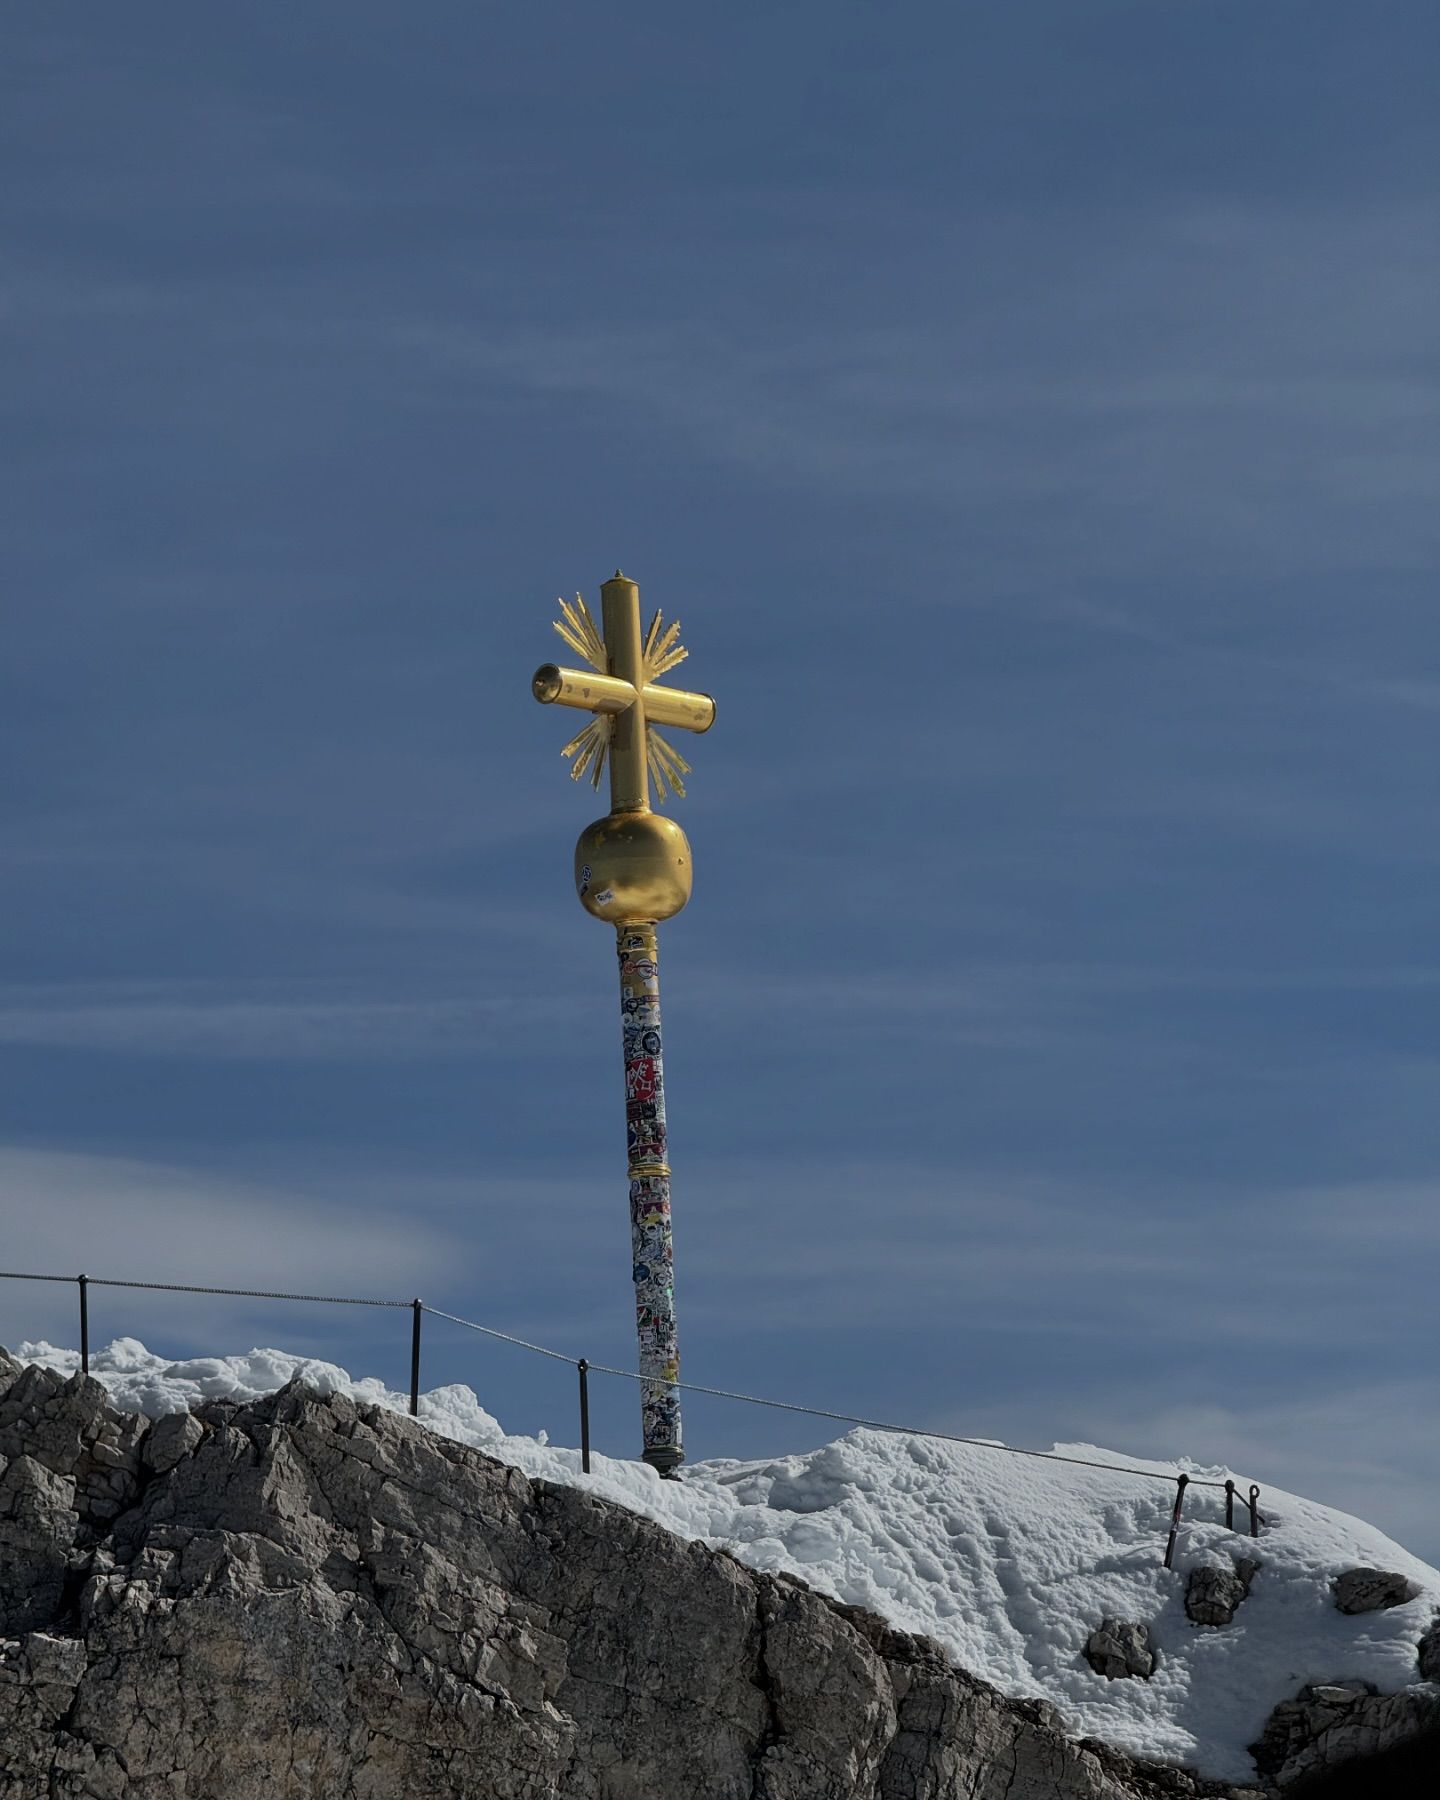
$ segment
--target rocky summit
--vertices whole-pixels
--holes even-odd
[[[1011,1700],[951,1664],[937,1646],[816,1594],[794,1578],[769,1576],[575,1488],[541,1482],[382,1409],[294,1386],[254,1403],[212,1402],[155,1423],[113,1411],[97,1381],[16,1364],[0,1352],[0,1800],[641,1800],[1131,1800],[1257,1794],[1068,1739],[1045,1703]],[[1297,1712],[1274,1749],[1271,1780],[1312,1740]],[[1386,1725],[1391,1737],[1425,1722],[1414,1713]],[[1311,1695],[1324,1727],[1335,1708]]]

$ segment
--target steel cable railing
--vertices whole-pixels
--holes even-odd
[[[409,1310],[412,1314],[409,1412],[418,1416],[422,1319],[425,1314],[577,1369],[579,1380],[582,1471],[590,1474],[589,1374],[596,1373],[632,1381],[655,1380],[633,1371],[595,1364],[424,1303],[419,1297],[408,1300],[342,1296],[30,1272],[0,1271],[0,1280],[31,1281],[77,1285],[79,1293],[82,1372],[89,1373],[89,1288],[93,1286],[146,1291]],[[662,1385],[689,1392],[884,1432],[959,1444],[991,1452],[1066,1464],[1176,1485],[1164,1563],[1171,1567],[1186,1491],[1191,1487],[1217,1489],[1225,1493],[1225,1524],[1234,1530],[1234,1504],[1239,1490],[1233,1479],[1215,1480],[1078,1457],[886,1421],[689,1382],[674,1381]],[[1258,1537],[1262,1516],[1258,1510],[1259,1485],[1251,1484],[1241,1502],[1249,1512],[1249,1535]]]

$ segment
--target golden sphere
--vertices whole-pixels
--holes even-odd
[[[662,921],[679,913],[690,897],[693,874],[690,847],[683,831],[673,820],[647,812],[616,812],[588,826],[577,843],[574,866],[577,892],[582,904],[591,915],[615,925]]]

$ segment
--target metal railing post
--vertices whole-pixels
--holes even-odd
[[[579,1380],[581,1449],[581,1461],[582,1471],[587,1474],[591,1473],[590,1456],[590,1428],[588,1386],[588,1377],[589,1365],[587,1359],[581,1358],[577,1365]]]
[[[88,1277],[82,1273],[77,1278],[79,1290],[80,1310],[80,1328],[81,1368],[83,1373],[89,1374],[89,1330],[88,1307]]]
[[[1173,1568],[1173,1557],[1183,1505],[1185,1491],[1190,1479],[1187,1474],[1181,1474],[1177,1479],[1177,1492],[1173,1510],[1169,1535],[1164,1557],[1164,1567]]]
[[[1226,1528],[1233,1531],[1234,1527],[1234,1516],[1235,1486],[1233,1479],[1227,1478],[1224,1484],[1225,1494],[1225,1520]]]
[[[1260,1518],[1258,1510],[1258,1498],[1260,1490],[1258,1485],[1252,1485],[1249,1490],[1248,1504],[1251,1523],[1251,1537],[1258,1537]]]
[[[412,1303],[412,1328],[411,1371],[409,1413],[413,1417],[418,1415],[423,1304],[417,1296]]]

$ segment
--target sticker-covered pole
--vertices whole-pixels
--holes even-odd
[[[683,1461],[679,1392],[678,1338],[674,1299],[673,1247],[658,972],[658,941],[654,924],[644,923],[617,928],[625,1073],[629,1193],[645,1460],[665,1473]]]
[[[642,633],[638,586],[618,572],[602,588],[599,626],[581,598],[562,603],[558,634],[588,665],[588,671],[543,664],[531,681],[536,700],[586,711],[593,717],[564,748],[573,779],[588,776],[596,788],[609,764],[611,811],[581,834],[573,863],[577,893],[587,913],[616,927],[619,954],[627,1125],[629,1194],[645,1460],[666,1476],[683,1460],[667,1134],[659,1004],[657,924],[678,914],[691,895],[691,850],[681,827],[651,811],[651,787],[659,804],[668,791],[683,796],[688,765],[656,729],[657,724],[704,733],[715,719],[713,698],[665,686],[660,678],[685,658],[676,622],[663,629],[658,611]]]

